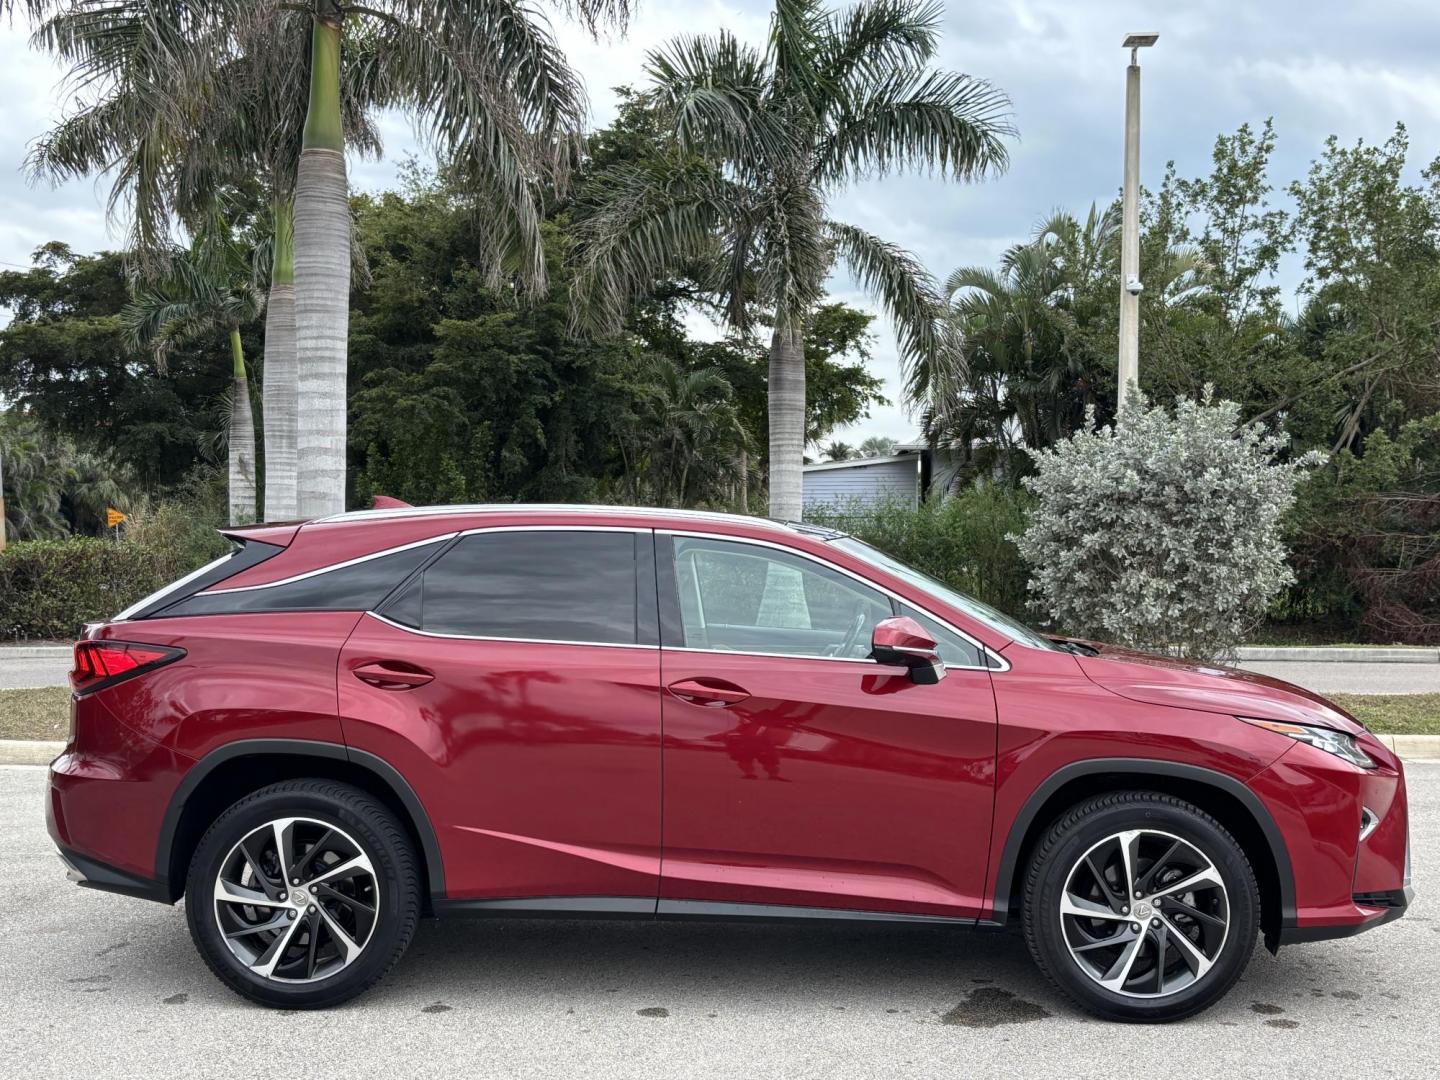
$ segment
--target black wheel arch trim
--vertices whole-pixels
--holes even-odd
[[[1227,774],[1199,766],[1153,759],[1103,758],[1074,762],[1055,771],[1032,792],[1021,808],[1008,832],[992,889],[992,912],[986,924],[1003,925],[1008,919],[1011,894],[1018,861],[1025,841],[1041,808],[1064,785],[1081,777],[1110,773],[1140,778],[1157,775],[1207,785],[1235,798],[1251,815],[1264,836],[1275,866],[1280,895],[1282,940],[1289,940],[1282,932],[1296,924],[1296,913],[1293,868],[1283,836],[1269,811],[1257,795],[1241,781]]]
[[[404,807],[419,839],[425,856],[429,892],[432,899],[443,899],[445,895],[444,867],[436,833],[422,802],[401,773],[377,755],[340,744],[319,741],[277,738],[240,740],[223,745],[208,753],[191,767],[172,796],[161,824],[156,857],[156,878],[162,888],[169,889],[169,868],[176,835],[188,798],[217,767],[238,758],[282,755],[318,758],[349,763],[370,772],[391,791]]]

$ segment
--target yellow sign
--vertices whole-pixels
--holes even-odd
[[[113,528],[118,526],[127,520],[126,514],[112,507],[107,509],[107,527]]]

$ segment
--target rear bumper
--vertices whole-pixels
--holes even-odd
[[[83,887],[159,902],[169,905],[173,903],[167,885],[106,864],[57,844],[58,853],[71,881]]]
[[[1357,908],[1367,913],[1361,921],[1326,925],[1282,927],[1278,941],[1282,945],[1308,943],[1350,937],[1397,920],[1405,914],[1415,894],[1412,885],[1400,889],[1354,897]]]

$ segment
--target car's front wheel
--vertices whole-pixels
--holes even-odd
[[[329,780],[310,779],[280,782],[257,791],[228,808],[210,827],[192,857],[187,883],[187,921],[198,949],[208,966],[227,985],[250,1000],[281,1008],[319,1008],[341,1003],[371,987],[398,960],[412,937],[420,911],[419,873],[407,833],[389,810],[359,788]]]
[[[1072,808],[1055,823],[1036,849],[1026,881],[1023,918],[1026,939],[1035,961],[1055,984],[1085,1009],[1109,1020],[1166,1021],[1188,1017],[1210,1006],[1227,992],[1248,965],[1258,932],[1259,898],[1254,873],[1240,845],[1214,818],[1181,799],[1154,792],[1119,792],[1093,798]]]

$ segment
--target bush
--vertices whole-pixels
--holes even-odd
[[[126,542],[87,537],[16,543],[0,554],[0,636],[7,638],[71,639],[77,636],[85,622],[109,617],[170,579],[164,576],[163,561],[153,549]]]
[[[897,504],[868,505],[846,504],[807,513],[807,520],[842,530],[980,600],[1018,617],[1025,613],[1027,570],[1011,537],[1024,530],[1032,498],[1022,490],[994,485],[971,489],[943,500],[928,502],[917,509]]]
[[[130,604],[224,553],[228,543],[214,530],[219,517],[209,509],[211,501],[196,495],[135,512],[122,539],[82,537],[11,544],[0,556],[0,639],[74,639],[85,623],[110,618]]]
[[[1084,429],[1051,449],[1033,454],[1038,471],[1023,482],[1039,499],[1018,547],[1033,569],[1030,588],[1053,621],[1074,634],[1204,659],[1226,657],[1262,619],[1269,603],[1293,579],[1281,536],[1281,518],[1293,503],[1300,470],[1324,459],[1317,455],[1277,464],[1289,438],[1242,426],[1237,403],[1212,403],[1208,388],[1201,401],[1178,399],[1175,411],[1150,406],[1139,394],[1126,403],[1116,426],[1096,429],[1092,412]]]

